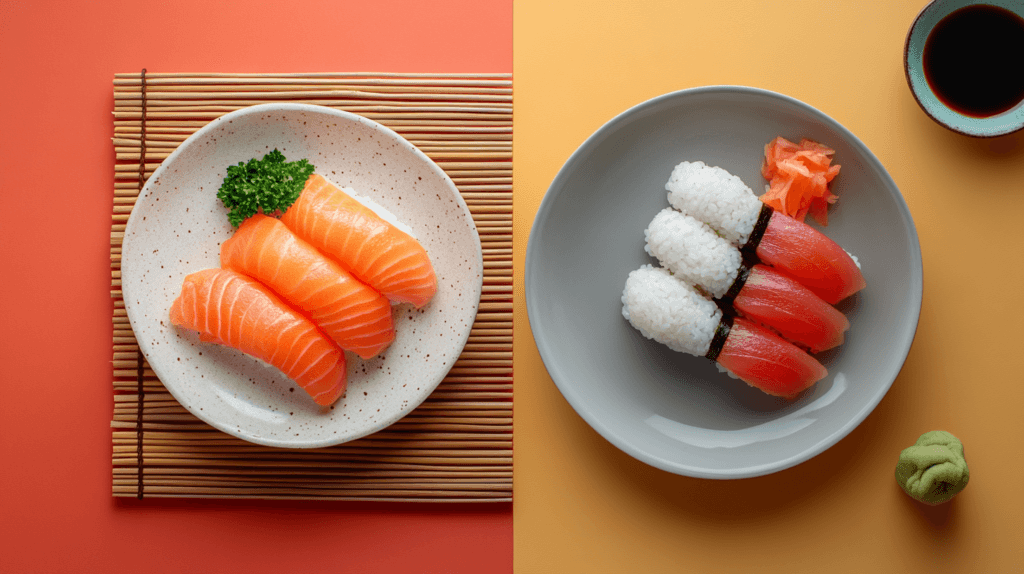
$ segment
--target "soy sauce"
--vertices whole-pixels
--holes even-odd
[[[965,115],[976,117],[988,117],[1007,111],[1024,99],[1024,19],[1007,9],[988,5],[975,5],[956,10],[945,17],[936,25],[926,41],[923,53],[923,61],[925,76],[934,93],[949,107]]]

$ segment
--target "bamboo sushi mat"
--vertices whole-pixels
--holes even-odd
[[[113,317],[113,496],[120,497],[260,498],[456,502],[511,501],[512,493],[512,80],[509,74],[182,74],[127,73],[114,76],[114,143],[116,156],[111,238]],[[485,271],[481,304],[466,347],[447,377],[423,404],[394,425],[370,436],[338,446],[311,450],[271,448],[249,443],[217,431],[189,413],[170,395],[143,360],[127,317],[120,286],[120,257],[124,229],[142,184],[168,155],[193,132],[227,112],[265,102],[295,102],[327,106],[359,114],[388,126],[425,152],[453,179],[469,207],[481,238]]]

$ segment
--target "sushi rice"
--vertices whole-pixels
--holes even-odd
[[[737,277],[742,258],[739,251],[705,224],[671,208],[666,208],[657,214],[645,231],[647,253],[657,258],[663,266],[687,282],[702,287],[714,298],[720,298],[725,295]]]
[[[708,166],[703,161],[679,163],[674,169],[666,185],[669,203],[678,210],[698,220],[706,223],[731,243],[738,246],[744,244],[752,232],[760,211],[762,203],[749,187],[738,177],[721,168]]]
[[[721,310],[711,301],[698,292],[694,288],[673,276],[667,270],[647,264],[629,273],[621,300],[623,305],[622,315],[646,337],[663,344],[674,350],[700,356],[706,356],[722,316]]]

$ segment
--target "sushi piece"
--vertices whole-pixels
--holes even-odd
[[[318,405],[329,406],[344,393],[346,386],[346,363],[344,352],[309,320],[291,308],[260,283],[237,272],[225,269],[208,269],[185,276],[180,296],[172,303],[169,313],[172,324],[199,332],[201,340],[233,347],[276,367],[306,391]]]
[[[368,359],[380,353],[395,339],[391,303],[381,294],[356,279],[339,265],[299,238],[279,220],[258,213],[245,220],[233,236],[221,245],[221,266],[254,278],[265,285],[294,307],[306,313],[310,319],[341,347]]]
[[[795,396],[826,376],[828,372],[818,361],[796,346],[778,337],[768,330],[742,318],[730,319],[711,301],[664,269],[646,265],[628,275],[622,298],[623,316],[646,337],[661,343],[674,350],[711,359],[743,381],[771,395],[787,397]]]
[[[685,282],[699,287],[726,306],[731,305],[742,316],[770,327],[787,339],[814,352],[830,349],[843,343],[845,331],[849,329],[849,322],[843,314],[795,280],[761,264],[750,266],[743,262],[740,251],[702,222],[671,208],[666,208],[657,214],[645,231],[647,252],[658,259],[665,268]]]
[[[436,294],[437,282],[433,268],[425,250],[416,239],[379,215],[318,174],[314,174],[308,179],[299,199],[281,216],[281,221],[300,237],[333,259],[359,279],[395,302],[411,303],[418,308],[422,307]]]
[[[682,162],[675,167],[666,185],[669,203],[677,209],[707,224],[736,247],[753,252],[764,263],[777,268],[792,276],[827,302],[833,305],[865,287],[866,283],[859,267],[852,257],[833,241],[808,225],[774,210],[763,202],[737,177],[720,168],[707,166],[702,162]]]
[[[755,253],[762,261],[781,269],[799,281],[824,300],[834,305],[866,286],[860,267],[851,255],[836,243],[810,226],[777,212],[773,211],[761,237],[754,245]],[[765,204],[766,211],[772,209]]]
[[[758,264],[749,268],[749,273],[744,281],[741,275],[736,284],[742,285],[731,304],[745,317],[773,328],[785,338],[807,348],[813,353],[831,349],[840,345],[845,341],[845,333],[851,326],[846,316],[796,280],[762,264]]]

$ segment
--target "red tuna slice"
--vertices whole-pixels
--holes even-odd
[[[782,339],[767,329],[737,316],[719,355],[716,359],[718,363],[749,384],[771,395],[792,398],[826,376],[828,372],[819,362],[795,345]]]
[[[843,343],[845,331],[849,329],[850,323],[844,315],[794,279],[760,263],[753,267],[741,290],[733,301],[733,306],[746,317],[771,327],[788,340],[817,352],[835,347]]]
[[[793,277],[825,301],[833,305],[865,287],[866,283],[860,270],[850,256],[838,244],[808,225],[776,211],[772,214],[764,234],[756,248],[756,255],[762,262],[781,270]]]

